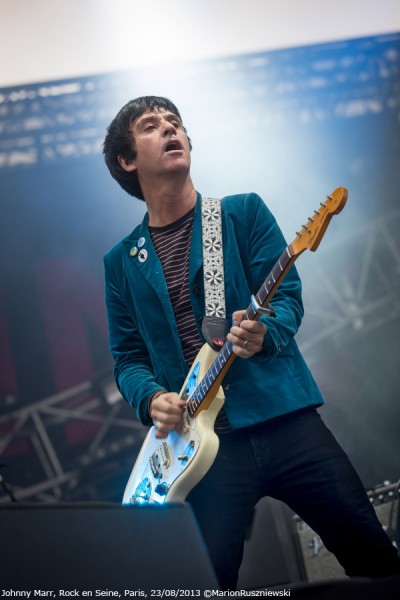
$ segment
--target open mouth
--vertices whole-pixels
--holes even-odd
[[[182,147],[180,143],[176,141],[173,141],[168,143],[165,149],[166,152],[169,152],[178,150],[182,150]]]

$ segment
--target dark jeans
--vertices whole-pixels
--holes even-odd
[[[214,464],[203,479],[188,496],[204,536],[218,578],[223,589],[235,589],[243,552],[244,535],[250,513],[261,497],[271,496],[284,502],[318,533],[327,548],[335,554],[349,576],[380,577],[400,574],[400,563],[397,552],[384,532],[359,478],[346,455],[322,421],[316,409],[306,409],[259,425],[220,436],[220,449]]]

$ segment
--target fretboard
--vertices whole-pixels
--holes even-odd
[[[200,382],[196,387],[189,400],[187,406],[188,413],[192,418],[200,407],[202,402],[205,398],[217,380],[221,382],[232,362],[235,357],[233,350],[233,342],[226,341],[208,370]],[[266,307],[275,293],[284,277],[297,257],[292,254],[288,246],[281,255],[278,260],[258,291],[255,295],[255,299],[260,306]],[[256,320],[260,317],[258,313],[251,303],[246,310],[244,315],[244,319],[249,320]]]

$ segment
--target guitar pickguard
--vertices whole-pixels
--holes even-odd
[[[177,480],[188,467],[198,451],[200,444],[200,437],[189,417],[185,415],[182,430],[179,435],[176,431],[171,431],[165,440],[156,439],[154,428],[150,431],[146,446],[146,455],[142,463],[144,469],[130,486],[128,484],[123,503],[139,505],[150,503],[163,504],[166,500],[172,483]]]
[[[206,410],[201,411],[196,417],[190,417],[188,410],[184,410],[182,421],[176,429],[170,432],[166,438],[162,440],[155,437],[156,430],[153,426],[148,433],[126,487],[123,500],[123,504],[141,505],[146,504],[162,504],[166,502],[183,501],[190,490],[201,478],[212,464],[218,448],[218,440],[213,427],[215,419],[224,401],[223,393],[221,389],[211,406]],[[180,397],[185,400],[190,400],[191,396],[215,357],[216,353],[205,345],[197,357],[180,392]]]

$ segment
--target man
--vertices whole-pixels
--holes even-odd
[[[273,299],[274,317],[262,316],[258,322],[242,319],[251,294],[257,291],[286,246],[281,231],[263,201],[253,193],[223,198],[221,202],[226,304],[227,314],[232,316],[228,338],[237,357],[224,380],[225,404],[215,423],[221,446],[213,466],[188,497],[199,522],[221,585],[224,589],[234,589],[242,557],[244,534],[249,514],[260,498],[269,495],[284,501],[320,534],[327,548],[334,552],[349,575],[378,577],[400,573],[398,556],[379,523],[359,479],[343,451],[322,422],[315,408],[324,402],[293,338],[302,320],[301,283],[294,267],[290,270]],[[148,211],[142,223],[105,256],[106,294],[111,350],[115,359],[115,378],[121,393],[136,410],[138,418],[146,425],[156,424],[158,438],[164,438],[181,420],[184,403],[177,394],[198,351],[204,342],[200,327],[204,312],[201,228],[201,195],[196,192],[190,175],[191,145],[177,108],[166,98],[141,97],[124,106],[109,127],[104,146],[105,159],[112,175],[128,193],[145,201]]]

